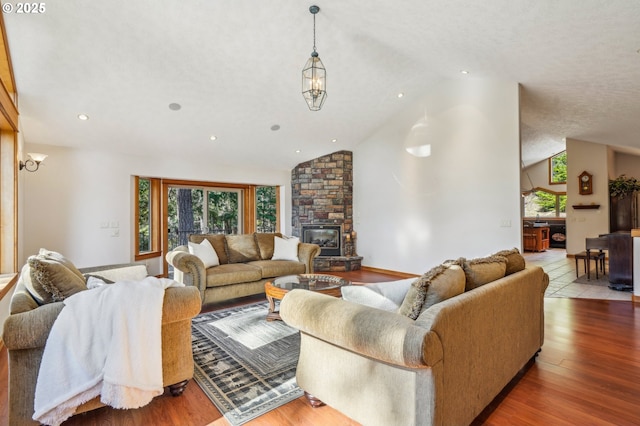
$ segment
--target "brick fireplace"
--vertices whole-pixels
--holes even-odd
[[[351,151],[339,151],[297,165],[292,171],[292,226],[294,235],[300,237],[302,242],[313,237],[323,248],[322,253],[314,261],[315,271],[347,271],[360,269],[361,259],[356,253],[355,240],[356,235],[353,228],[353,156]]]

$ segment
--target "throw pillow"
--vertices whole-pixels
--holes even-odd
[[[209,240],[205,239],[199,244],[191,242],[188,242],[188,249],[190,253],[198,257],[203,263],[205,268],[216,266],[220,265],[219,259],[214,249]]]
[[[385,282],[363,285],[354,285],[342,287],[342,298],[348,301],[371,307],[388,311],[397,311],[404,299],[411,285],[415,281],[415,277],[407,279],[389,282]]]
[[[510,250],[503,250],[496,253],[492,256],[502,256],[506,258],[507,262],[505,276],[519,271],[524,270],[526,265],[524,257],[522,256],[517,248],[514,248]]]
[[[209,241],[215,250],[221,265],[230,263],[227,254],[226,239],[224,234],[190,234],[189,237],[189,241],[196,243],[201,243],[205,238]]]
[[[46,248],[40,248],[38,255],[46,259],[56,261],[63,265],[79,277],[84,280],[84,276],[75,266],[71,261],[66,258],[61,254],[57,252],[45,249]]]
[[[66,266],[67,260],[55,259],[56,256],[50,256],[50,252],[41,253],[37,255],[28,257],[28,263],[30,267],[30,277],[32,282],[32,286],[42,300],[42,303],[47,303],[61,301],[70,296],[80,291],[87,289],[84,277],[76,273],[76,268],[71,269]]]
[[[92,289],[100,287],[104,285],[113,283],[113,281],[108,280],[102,277],[95,275],[86,275],[86,284],[88,289]]]
[[[28,261],[23,267],[21,271],[20,279],[24,284],[28,292],[39,305],[45,304],[45,298],[47,298],[47,294],[44,290],[37,282],[34,287],[34,283],[31,277],[31,268],[29,265]]]
[[[278,237],[274,237],[274,249],[273,253],[272,260],[280,260],[299,261],[298,256],[298,251],[299,239],[296,237],[286,237],[282,238]]]
[[[242,263],[260,260],[259,250],[254,237],[253,234],[241,234],[237,235],[226,235],[225,239],[229,261],[229,263]]]
[[[413,282],[398,311],[399,314],[407,316],[414,320],[425,310],[430,306],[443,300],[461,293],[464,286],[465,279],[465,275],[462,269],[458,265],[451,263],[447,263],[435,267]]]
[[[259,248],[260,256],[262,260],[268,260],[272,258],[274,249],[274,237],[282,237],[282,233],[260,233],[256,232],[255,235],[256,242]]]
[[[463,267],[466,279],[465,291],[468,291],[488,283],[504,277],[506,271],[507,259],[503,256],[489,256],[491,257],[473,259],[464,261]]]

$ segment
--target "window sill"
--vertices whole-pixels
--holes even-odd
[[[0,300],[2,300],[11,290],[17,282],[19,274],[15,273],[11,273],[9,274],[4,274],[0,275]]]

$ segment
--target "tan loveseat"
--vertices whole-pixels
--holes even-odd
[[[284,297],[280,306],[281,317],[288,324],[301,330],[301,350],[296,376],[299,387],[323,402],[365,425],[469,425],[539,350],[543,343],[544,314],[543,309],[544,292],[548,284],[548,275],[538,266],[525,266],[522,259],[523,269],[434,304],[422,311],[415,321],[395,311],[387,311],[303,290],[293,290]],[[466,268],[462,279],[468,279]]]
[[[34,398],[37,379],[42,356],[47,338],[54,322],[64,306],[62,301],[50,301],[44,305],[39,304],[25,284],[28,268],[26,264],[11,300],[9,316],[4,324],[3,341],[8,350],[9,362],[9,425],[38,425],[32,418],[34,411]],[[164,296],[162,320],[162,349],[163,383],[170,388],[172,394],[181,395],[187,381],[193,377],[194,367],[191,342],[191,319],[199,313],[201,305],[198,291],[191,287],[167,288]],[[106,266],[79,270],[81,272],[99,276],[107,281],[128,280],[140,280],[148,275],[145,265],[133,264]],[[76,414],[104,406],[97,397],[77,407]]]
[[[208,239],[215,251],[219,260],[220,265],[205,268],[204,264],[195,254],[190,254],[187,246],[179,246],[166,255],[167,262],[174,267],[174,279],[187,285],[193,285],[199,289],[203,305],[235,298],[264,293],[264,283],[277,276],[313,273],[313,259],[320,254],[320,248],[317,244],[299,243],[296,260],[273,260],[275,237],[282,237],[281,233],[254,233],[235,235],[211,234],[189,235],[189,242],[201,244],[204,239]]]

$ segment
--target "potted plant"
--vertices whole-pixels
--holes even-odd
[[[637,191],[640,191],[640,182],[636,178],[632,177],[628,177],[624,174],[622,174],[615,179],[609,181],[609,188],[610,196],[613,197],[623,198],[628,195],[632,194]]]

